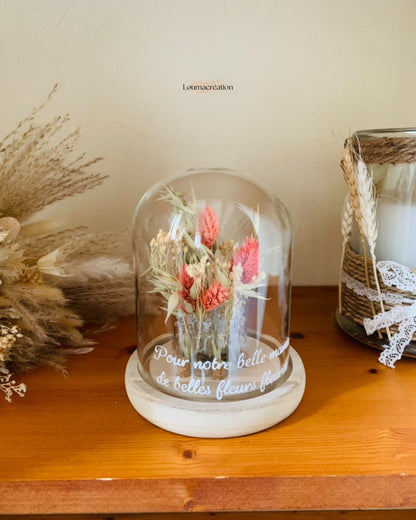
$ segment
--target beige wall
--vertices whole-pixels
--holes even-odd
[[[53,84],[59,80],[60,89],[49,109],[50,113],[70,111],[74,125],[83,124],[82,147],[93,155],[105,156],[104,168],[112,177],[101,188],[53,208],[72,223],[87,223],[95,229],[119,229],[129,224],[137,200],[155,180],[187,167],[222,165],[249,171],[271,187],[290,210],[295,236],[294,284],[334,284],[337,280],[340,251],[339,216],[345,189],[339,165],[344,138],[358,128],[416,125],[416,0],[213,0],[207,1],[159,0],[0,0],[0,98],[1,102],[0,135],[4,134],[46,96]],[[203,94],[182,90],[182,85],[198,81],[224,80],[234,86],[234,91]]]

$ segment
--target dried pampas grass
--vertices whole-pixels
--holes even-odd
[[[108,322],[120,316],[132,314],[134,310],[134,287],[131,263],[130,241],[127,232],[116,234],[112,233],[94,234],[84,227],[61,230],[55,221],[33,221],[33,216],[54,202],[76,195],[100,185],[107,176],[92,170],[101,159],[86,160],[83,154],[73,155],[80,130],[59,137],[69,120],[69,116],[59,116],[46,123],[38,123],[38,114],[45,106],[45,102],[19,124],[0,144],[0,387],[9,401],[13,394],[23,396],[26,389],[23,383],[17,384],[12,377],[12,372],[23,372],[42,365],[52,366],[64,371],[63,364],[68,354],[89,352],[92,342],[84,337],[82,327],[85,322]],[[56,90],[55,86],[47,101]]]

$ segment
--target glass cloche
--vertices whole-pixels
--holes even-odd
[[[138,346],[130,380],[135,389],[129,389],[127,369],[126,382],[129,396],[138,411],[151,421],[165,428],[182,433],[197,435],[201,424],[204,431],[200,436],[229,436],[203,426],[216,415],[219,428],[223,423],[221,417],[241,408],[246,414],[248,403],[262,398],[284,386],[294,370],[293,358],[290,354],[289,339],[291,236],[288,214],[278,199],[249,178],[226,169],[193,170],[155,185],[146,193],[138,205],[134,219],[133,236],[137,307]],[[162,416],[166,417],[166,408],[173,411],[188,410],[179,427],[163,424]],[[149,394],[137,405],[131,394],[144,389]],[[193,422],[198,427],[189,429],[184,424]],[[297,398],[296,407],[304,391],[300,383],[301,393]],[[246,433],[265,428],[256,426]],[[180,420],[172,413],[172,422]],[[205,419],[193,415],[208,415]],[[273,417],[272,424],[280,420]],[[230,423],[239,422],[235,417]]]

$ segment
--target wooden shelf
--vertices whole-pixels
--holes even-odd
[[[135,343],[135,322],[133,318],[124,321],[115,329],[100,335],[95,349],[91,354],[71,357],[67,365],[71,375],[65,377],[53,370],[40,369],[23,377],[29,389],[25,398],[15,397],[12,404],[0,400],[0,434],[3,442],[0,457],[0,514],[44,514],[233,511],[400,509],[416,509],[416,360],[402,359],[394,371],[377,363],[378,352],[353,341],[339,331],[333,320],[337,299],[336,288],[294,288],[292,306],[292,344],[304,361],[307,382],[304,398],[293,415],[273,428],[247,437],[219,440],[197,439],[172,434],[151,425],[136,413],[126,397],[124,386],[124,370]]]

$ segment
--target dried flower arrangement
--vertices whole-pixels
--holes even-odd
[[[172,316],[176,317],[175,329],[177,354],[187,359],[202,359],[235,361],[244,340],[246,329],[244,306],[249,297],[264,298],[257,291],[265,274],[259,270],[260,258],[258,237],[254,236],[247,236],[243,244],[238,244],[233,240],[219,240],[220,232],[220,221],[214,209],[210,206],[205,206],[199,212],[196,200],[188,203],[184,195],[167,187],[159,199],[172,204],[173,214],[169,231],[160,230],[150,243],[150,292],[160,294],[165,302],[166,322]],[[226,374],[221,371],[211,373],[213,378],[223,378]],[[182,374],[183,378],[189,375],[186,370]],[[186,363],[185,368],[189,369],[191,363]]]
[[[84,227],[60,230],[53,220],[34,221],[31,217],[52,203],[96,187],[107,177],[99,173],[93,173],[90,168],[101,159],[85,160],[83,154],[73,158],[73,151],[79,136],[79,129],[60,138],[59,134],[69,120],[69,115],[55,117],[51,122],[38,123],[38,115],[47,102],[33,110],[0,144],[0,388],[5,394],[6,400],[10,401],[14,392],[22,397],[27,389],[23,383],[17,385],[11,373],[27,371],[37,366],[48,365],[64,371],[63,362],[68,354],[89,352],[92,342],[84,337],[81,328],[84,322],[107,321],[121,315],[133,314],[134,294],[129,242],[126,234],[93,234]],[[56,85],[47,99],[56,91]]]

